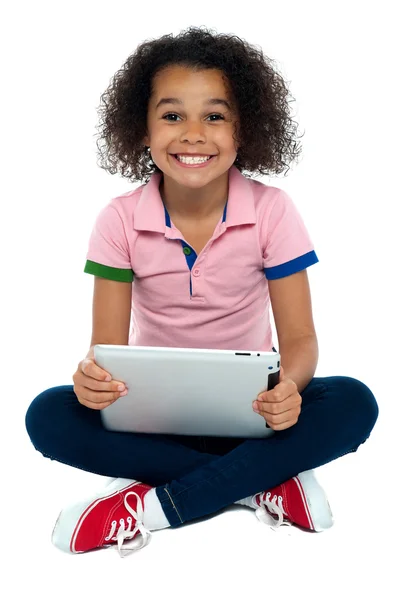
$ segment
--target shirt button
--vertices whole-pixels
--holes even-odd
[[[183,251],[185,255],[190,255],[191,253],[191,249],[188,247],[184,247]]]
[[[193,275],[195,276],[199,276],[200,274],[200,269],[197,268],[193,270]]]

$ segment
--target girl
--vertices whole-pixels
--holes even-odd
[[[98,215],[90,239],[84,272],[94,275],[93,326],[90,350],[73,375],[74,384],[48,388],[33,400],[26,414],[26,428],[33,444],[44,456],[87,471],[115,478],[104,490],[61,511],[51,538],[56,547],[74,554],[115,544],[122,556],[149,543],[151,531],[180,525],[237,503],[254,508],[258,518],[278,526],[284,522],[320,532],[333,524],[330,506],[312,470],[357,449],[368,438],[379,414],[373,392],[362,382],[346,376],[314,377],[319,358],[306,268],[318,262],[311,239],[291,198],[281,189],[258,182],[242,173],[278,173],[299,154],[288,106],[288,90],[268,58],[236,36],[218,35],[202,28],[191,28],[175,37],[168,35],[142,44],[117,73],[106,94],[101,138],[106,144],[101,168],[145,184],[111,201]],[[266,439],[252,439],[118,433],[103,429],[99,411],[127,393],[123,382],[112,380],[111,375],[94,363],[94,344],[136,345],[274,351],[269,318],[270,301],[276,325],[281,361],[280,381],[274,389],[260,394],[252,407],[275,432]]]

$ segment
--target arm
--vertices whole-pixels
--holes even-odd
[[[103,344],[128,345],[131,313],[132,283],[111,280],[96,276],[94,283],[92,318],[92,332],[90,348],[86,358],[94,358],[94,344]]]
[[[292,379],[296,384],[300,394],[313,377],[318,363],[318,342],[313,320],[310,289],[306,269],[286,277],[268,281],[271,302],[278,338],[280,355],[285,377]]]
[[[318,361],[318,342],[316,337],[313,336],[295,340],[290,343],[280,345],[279,350],[281,357],[281,364],[284,369],[284,376],[293,380],[297,386],[299,395],[311,381],[315,373]]]

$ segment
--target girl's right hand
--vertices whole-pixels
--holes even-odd
[[[100,410],[108,406],[121,396],[125,396],[127,392],[124,382],[113,380],[110,374],[98,366],[93,358],[85,358],[79,364],[77,370],[73,376],[74,385],[73,389],[80,403],[85,406],[96,410]],[[123,386],[124,390],[118,390],[118,386]],[[106,381],[107,376],[110,380]]]

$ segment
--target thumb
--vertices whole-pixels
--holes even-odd
[[[280,368],[279,379],[280,383],[283,379],[285,375],[284,374],[284,370],[282,366],[281,365],[280,363]]]

